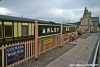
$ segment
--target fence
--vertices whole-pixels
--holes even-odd
[[[3,44],[1,48],[0,46],[0,50],[2,51],[2,67],[10,67],[21,63],[26,61],[34,57],[35,53],[35,49],[34,51],[35,47],[35,43],[34,45],[35,41],[33,40],[28,40],[26,41],[16,43],[8,44],[7,44],[4,46]],[[9,60],[6,60],[6,48],[9,47],[16,45],[20,45],[18,44],[24,44],[25,46],[25,58],[22,60],[12,64],[8,66],[7,65],[7,61]],[[45,52],[49,50],[58,46],[59,46],[60,39],[59,35],[55,35],[57,36],[53,36],[44,38],[40,38],[38,42],[39,44],[39,48],[38,46],[39,50],[38,48],[38,54],[44,53]],[[43,40],[48,39],[48,38],[52,38],[53,40],[53,42],[45,45],[43,44]],[[4,66],[4,65],[5,65],[6,66]]]
[[[49,50],[58,46],[59,46],[60,40],[60,36],[58,35],[54,36],[44,38],[40,38],[39,41],[39,54],[43,53]],[[52,39],[52,42],[47,44],[43,44],[43,41],[47,39]]]
[[[28,40],[26,41],[16,43],[8,44],[7,44],[4,46],[3,44],[1,48],[0,46],[0,50],[2,50],[2,67],[4,67],[8,64],[7,63],[8,60],[6,60],[6,48],[9,47],[16,45],[23,44],[24,44],[25,48],[25,59],[24,59],[20,61],[15,63],[8,66],[6,67],[10,67],[21,63],[27,60],[29,60],[29,59],[34,57],[34,40]],[[12,58],[12,60],[13,60],[13,59]],[[4,66],[4,65],[5,65],[5,66]]]

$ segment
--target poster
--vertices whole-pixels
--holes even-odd
[[[51,39],[47,39],[43,40],[43,44],[45,45],[53,42],[54,41],[50,38]]]
[[[25,57],[25,48],[24,44],[18,44],[20,45],[11,46],[6,48],[6,54],[7,66],[14,63],[24,59]]]

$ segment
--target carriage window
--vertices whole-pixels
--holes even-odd
[[[71,32],[71,27],[69,27],[69,31]]]
[[[66,33],[66,27],[63,27],[63,33]]]
[[[72,27],[72,31],[74,32],[74,27]]]
[[[73,32],[73,27],[71,27],[71,32]]]
[[[74,28],[74,33],[75,31],[75,26]]]
[[[5,37],[12,37],[12,26],[5,26]]]
[[[22,26],[22,36],[28,35],[28,26]]]
[[[73,32],[73,27],[71,27],[71,31]]]
[[[2,30],[1,29],[2,29],[0,25],[0,38],[2,37]]]
[[[71,33],[73,29],[71,26]]]

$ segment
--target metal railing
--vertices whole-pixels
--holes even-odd
[[[94,64],[95,64],[97,59],[95,58],[97,58],[97,54],[100,42],[100,38],[99,36],[98,43],[97,44],[95,53],[92,64]],[[96,67],[93,65],[92,65],[92,67]]]

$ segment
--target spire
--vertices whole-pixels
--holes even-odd
[[[87,14],[88,11],[86,7],[85,6],[83,17]]]
[[[86,6],[85,9],[86,10],[87,10]]]

